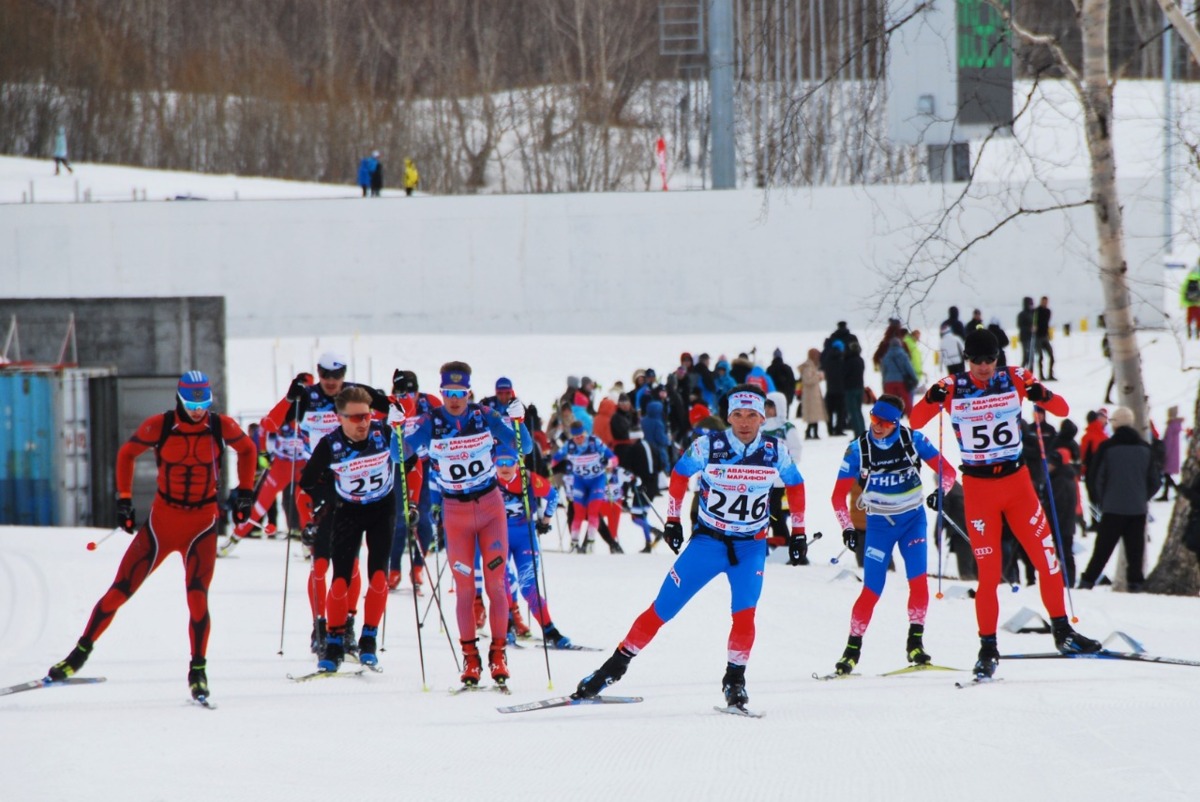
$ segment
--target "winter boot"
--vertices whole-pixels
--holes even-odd
[[[343,661],[345,654],[343,635],[345,630],[330,630],[326,638],[325,650],[317,666],[319,672],[336,672]]]
[[[475,621],[477,630],[485,629],[488,623],[488,618],[482,595],[477,593],[475,597],[474,606]]]
[[[527,639],[531,637],[531,632],[530,628],[523,619],[517,602],[512,602],[510,606],[510,627],[518,639]]]
[[[202,658],[191,660],[189,668],[188,680],[192,697],[197,700],[206,699],[209,695],[209,690],[206,673],[206,660]]]
[[[365,625],[362,630],[362,634],[358,641],[359,660],[361,664],[368,666],[374,666],[378,665],[377,650],[377,628]]]
[[[835,665],[835,673],[839,676],[849,675],[853,670],[861,656],[862,636],[850,636],[846,647],[841,658]]]
[[[424,566],[416,566],[411,569],[410,576],[413,587],[414,594],[418,596],[423,596],[424,570]]]
[[[722,681],[722,687],[727,707],[743,707],[749,700],[748,694],[745,687],[745,666],[728,663],[726,671]]]
[[[510,675],[508,669],[506,661],[506,643],[503,641],[493,641],[489,649],[489,671],[493,681],[500,685],[504,685]]]
[[[981,647],[978,654],[978,658],[973,670],[975,677],[979,679],[990,678],[994,675],[999,663],[999,654],[996,636],[980,636]]]
[[[93,648],[92,642],[85,638],[80,638],[70,654],[64,660],[57,663],[48,670],[48,677],[52,680],[63,680],[77,673],[85,663]]]
[[[597,696],[603,689],[620,680],[626,672],[633,655],[618,647],[610,658],[597,670],[580,681],[572,698],[589,698]]]
[[[1102,651],[1103,647],[1101,643],[1076,632],[1070,625],[1066,616],[1051,619],[1052,632],[1057,650],[1063,654],[1094,653]]]
[[[548,623],[543,629],[543,641],[549,648],[568,649],[571,647],[572,643],[570,639],[557,630],[553,623]]]
[[[311,638],[311,652],[321,658],[323,655],[327,633],[327,628],[326,619],[319,618],[315,620]]]
[[[358,651],[358,644],[357,640],[355,614],[351,613],[347,617],[344,629],[344,650],[355,655]]]
[[[931,664],[932,660],[930,656],[924,651],[922,641],[924,628],[923,624],[915,623],[910,623],[906,646],[907,658],[909,662],[919,666]]]
[[[477,647],[477,639],[460,641],[462,649],[464,669],[460,678],[464,686],[477,686],[482,672],[482,662]]]

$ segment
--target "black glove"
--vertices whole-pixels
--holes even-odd
[[[136,514],[133,506],[132,499],[124,498],[117,499],[117,526],[128,534],[134,534],[136,527]]]
[[[1033,383],[1027,390],[1027,397],[1032,401],[1039,403],[1045,403],[1051,400],[1054,396],[1051,390],[1039,383]]]
[[[288,387],[288,401],[293,401],[297,400],[308,391],[308,373],[299,373],[292,381],[292,387]]]
[[[807,564],[807,560],[808,540],[806,534],[802,532],[793,532],[790,537],[788,546],[789,560],[788,564],[794,566]]]
[[[410,532],[415,530],[419,523],[420,517],[420,513],[418,507],[410,503],[407,507],[407,510],[405,519],[406,527]]]
[[[938,382],[929,387],[924,397],[926,401],[932,404],[939,405],[946,400],[948,394],[946,388],[942,382]]]
[[[239,524],[246,522],[250,518],[254,499],[253,490],[235,489],[230,493],[230,501],[233,519],[234,523]]]
[[[851,550],[855,550],[857,545],[858,531],[854,528],[845,528],[842,534],[843,542],[846,548]]]
[[[314,546],[319,524],[315,521],[311,521],[304,526],[301,532],[301,541],[303,545],[311,548]]]
[[[683,528],[679,520],[668,520],[665,524],[663,530],[663,539],[674,554],[679,554],[684,540]]]
[[[926,504],[929,509],[936,511],[938,508],[939,490],[935,490],[929,494],[926,499]]]
[[[442,509],[440,505],[431,505],[429,513],[430,523],[436,528],[441,526],[442,522]]]
[[[536,533],[539,535],[544,535],[549,533],[552,528],[551,523],[545,519],[541,519],[536,522],[535,527]]]

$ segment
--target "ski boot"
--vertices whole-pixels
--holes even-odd
[[[423,588],[424,578],[423,580],[424,566],[416,566],[411,569],[410,576],[413,588],[413,593],[418,596],[424,596]]]
[[[908,662],[918,666],[930,665],[933,659],[924,651],[922,641],[924,628],[923,624],[915,623],[910,623],[906,647],[907,658]]]
[[[493,641],[489,649],[489,672],[495,684],[503,686],[510,676],[506,661],[506,643],[503,641]]]
[[[204,658],[194,659],[190,663],[188,675],[188,681],[192,697],[197,700],[206,699],[209,695],[209,690],[206,673],[206,661]]]
[[[1103,649],[1102,644],[1075,631],[1070,625],[1066,616],[1051,619],[1052,632],[1057,650],[1063,654],[1096,653]]]
[[[243,538],[235,533],[231,533],[230,537],[223,545],[218,548],[217,555],[218,557],[223,558],[227,557],[236,547],[241,540]]]
[[[369,666],[378,666],[377,647],[377,628],[365,625],[362,630],[362,634],[358,641],[359,660],[362,665]]]
[[[647,554],[652,553],[653,543],[650,541],[646,541],[645,545],[638,553]]]
[[[581,553],[588,554],[593,553],[594,543],[594,539],[589,538],[585,538],[582,544],[581,549]]]
[[[841,658],[835,665],[835,672],[837,676],[845,676],[851,674],[861,656],[862,636],[852,636],[848,637],[848,642]]]
[[[726,671],[722,681],[722,689],[727,707],[743,708],[749,699],[745,686],[745,666],[728,663]]]
[[[389,571],[387,581],[388,590],[395,590],[399,588],[402,580],[402,571],[394,569]]]
[[[557,630],[553,623],[548,623],[543,629],[543,641],[548,647],[562,649],[567,649],[571,647],[572,643],[570,639]]]
[[[358,654],[358,643],[357,639],[355,613],[350,613],[347,617],[344,629],[343,639],[345,652],[352,654]]]
[[[48,670],[47,675],[51,680],[62,680],[72,676],[80,670],[87,660],[93,648],[92,642],[85,638],[80,638],[73,650],[65,659],[54,665]]]
[[[633,655],[618,647],[610,658],[597,670],[580,681],[572,698],[578,699],[595,697],[605,688],[620,680],[626,672]]]
[[[524,640],[532,637],[531,629],[523,619],[517,602],[512,602],[510,606],[510,628],[516,638]]]
[[[344,630],[332,630],[327,634],[325,649],[317,666],[319,672],[336,672],[343,661],[345,654],[343,636]]]
[[[477,686],[482,672],[482,662],[477,647],[477,639],[461,641],[464,668],[460,679],[464,686]]]
[[[314,623],[311,639],[310,650],[314,654],[319,658],[323,656],[327,634],[327,626],[325,618],[317,618]]]
[[[987,679],[993,676],[999,663],[999,654],[996,636],[980,636],[981,645],[973,672],[977,679]]]
[[[488,624],[488,617],[482,595],[477,592],[474,602],[474,608],[475,621],[477,630],[484,629]]]

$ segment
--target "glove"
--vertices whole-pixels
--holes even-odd
[[[308,374],[301,373],[294,378],[287,392],[286,398],[291,401],[296,401],[306,393],[308,389]]]
[[[669,520],[664,524],[663,534],[663,538],[673,553],[679,554],[683,543],[684,537],[682,526],[679,520]]]
[[[845,528],[842,534],[843,542],[846,548],[851,550],[855,550],[857,545],[858,531],[854,528]]]
[[[117,500],[117,526],[128,534],[134,534],[136,527],[136,515],[131,498],[121,498]]]
[[[544,535],[549,533],[552,527],[548,518],[542,518],[536,522],[535,527],[536,533],[539,535]]]
[[[935,490],[929,494],[926,499],[926,506],[930,509],[936,511],[938,507],[939,492]]]
[[[318,530],[318,525],[316,521],[311,521],[301,530],[301,541],[304,546],[311,548],[314,546]]]
[[[442,510],[441,506],[435,504],[430,507],[429,516],[431,523],[434,527],[440,527],[442,523]]]
[[[419,523],[420,517],[420,513],[418,508],[410,503],[407,507],[405,518],[406,527],[410,532],[416,529]]]
[[[1032,401],[1039,403],[1045,403],[1051,400],[1054,396],[1052,392],[1046,387],[1039,383],[1033,383],[1027,390],[1027,397]]]
[[[523,420],[525,416],[526,410],[525,406],[521,401],[514,399],[505,410],[508,417],[514,420]]]
[[[251,490],[239,489],[234,489],[230,495],[231,506],[234,523],[239,524],[246,522],[250,517],[252,510],[254,498],[254,494]]]
[[[924,397],[926,401],[932,404],[939,405],[945,401],[948,395],[946,387],[942,382],[938,382],[929,387]]]
[[[789,560],[788,564],[794,566],[807,564],[808,539],[804,532],[793,532],[790,537],[788,546]]]

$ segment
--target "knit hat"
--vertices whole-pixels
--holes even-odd
[[[1134,424],[1134,416],[1132,410],[1124,406],[1120,406],[1113,409],[1109,416],[1109,422],[1114,430],[1120,427],[1125,426],[1132,427]]]
[[[964,354],[968,361],[978,357],[987,358],[996,358],[999,353],[999,345],[994,335],[986,329],[977,328],[968,333],[964,341]]]
[[[512,390],[513,386],[512,381],[508,378],[502,376],[495,381],[495,391],[506,390]]]

